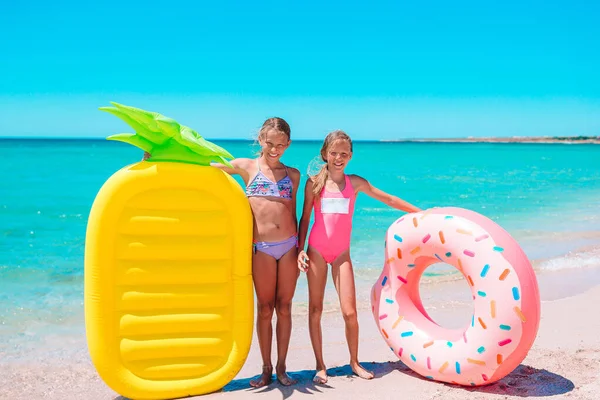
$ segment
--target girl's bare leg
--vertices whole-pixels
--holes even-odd
[[[310,337],[316,361],[316,373],[313,379],[315,383],[323,384],[327,382],[327,378],[326,368],[323,357],[322,342],[321,318],[323,310],[324,293],[327,279],[327,264],[321,255],[315,250],[309,246],[307,253],[309,260],[309,267],[306,273],[308,282],[309,294],[309,329]]]
[[[257,299],[257,311],[256,330],[263,363],[262,373],[257,379],[249,381],[252,387],[262,387],[271,383],[273,367],[271,361],[272,329],[272,318],[274,310],[276,297],[277,275],[277,262],[273,257],[259,251],[253,254],[253,263],[252,270],[253,278]]]
[[[353,372],[360,377],[364,379],[371,379],[374,377],[373,373],[363,368],[358,361],[358,353],[359,329],[357,316],[355,284],[352,264],[348,250],[336,258],[332,265],[332,276],[339,298],[343,316],[345,323],[345,330],[350,356],[350,365]]]
[[[291,315],[292,301],[294,294],[298,277],[300,272],[297,266],[297,249],[295,247],[279,259],[278,263],[276,299],[275,308],[277,315],[276,333],[277,337],[277,347],[278,359],[276,367],[276,375],[279,382],[283,385],[288,386],[297,383],[297,380],[292,379],[286,372],[286,361],[290,340],[292,328],[292,319]]]

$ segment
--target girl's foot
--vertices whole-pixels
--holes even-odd
[[[325,384],[328,380],[326,369],[318,369],[313,379],[313,382],[319,384]]]
[[[358,363],[352,363],[351,366],[352,371],[358,376],[363,379],[371,380],[375,375],[372,372],[365,369]]]
[[[263,370],[262,373],[258,379],[252,380],[250,381],[250,385],[255,388],[259,388],[267,385],[271,383],[272,379],[272,371],[273,367],[271,366],[263,366]]]
[[[292,378],[286,373],[285,368],[281,369],[277,368],[276,376],[278,381],[282,384],[282,385],[287,386],[293,385],[297,383],[297,380]]]

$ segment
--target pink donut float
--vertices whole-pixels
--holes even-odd
[[[459,208],[435,208],[417,213],[408,214],[394,222],[387,231],[384,268],[371,293],[372,308],[375,320],[383,337],[389,346],[410,369],[429,379],[463,385],[484,385],[497,381],[515,369],[526,356],[536,337],[540,318],[540,301],[536,277],[528,259],[516,241],[503,229],[489,219],[475,212]],[[441,327],[432,320],[423,307],[419,293],[419,281],[426,267],[439,262],[454,265],[468,281],[473,297],[474,313],[470,323],[463,329],[454,330]]]

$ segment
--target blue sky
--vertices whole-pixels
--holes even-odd
[[[358,139],[427,137],[558,135],[600,135],[600,23],[600,2],[584,1],[425,2],[316,2],[180,1],[160,2],[95,2],[89,5],[79,1],[31,2],[7,2],[0,16],[0,136],[68,136],[101,137],[128,129],[113,117],[97,111],[97,107],[116,101],[163,113],[180,121],[209,138],[250,138],[265,118],[276,115],[288,119],[295,139],[321,139],[328,130],[342,128]]]

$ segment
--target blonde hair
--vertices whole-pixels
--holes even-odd
[[[329,133],[326,137],[324,141],[320,152],[321,158],[325,163],[317,174],[311,177],[313,182],[313,196],[319,197],[322,190],[323,190],[329,174],[327,166],[327,156],[329,148],[332,145],[336,142],[341,140],[349,142],[351,153],[353,147],[351,138],[343,130],[336,130]]]
[[[289,141],[291,138],[291,130],[289,125],[284,119],[277,117],[273,117],[267,119],[263,124],[258,134],[258,139],[264,138],[269,130],[273,129],[277,131],[282,134],[286,135]]]
[[[291,138],[291,129],[288,123],[282,118],[277,117],[267,118],[263,124],[260,129],[253,145],[259,147],[258,141],[266,137],[266,133],[270,130],[273,129],[286,136],[287,136],[288,142]],[[262,149],[259,148],[255,154],[258,156],[262,156]]]

